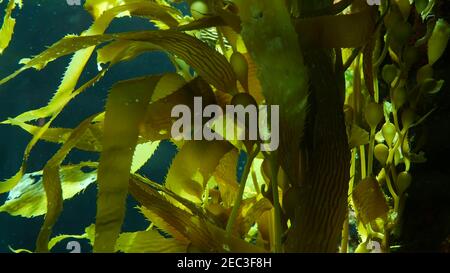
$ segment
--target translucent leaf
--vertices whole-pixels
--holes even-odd
[[[81,138],[77,142],[75,147],[82,150],[89,151],[101,151],[101,141],[103,133],[103,123],[91,123]],[[66,142],[73,130],[69,128],[48,128],[39,139],[54,143],[62,143]],[[37,135],[41,129],[41,127],[33,125],[28,124],[14,119],[9,119],[10,124],[13,125],[18,126],[32,135]]]
[[[204,105],[211,104],[215,102],[214,94],[210,86],[201,77],[197,77],[182,86],[177,90],[173,90],[180,84],[179,79],[176,78],[176,83],[173,83],[174,75],[173,77],[170,73],[166,79],[166,74],[157,85],[152,97],[152,101],[147,110],[144,120],[140,128],[140,135],[143,139],[152,141],[172,138],[171,131],[172,125],[174,121],[171,114],[173,108],[177,105],[185,105],[190,108],[192,113],[194,112],[194,97],[202,97],[203,103]],[[164,83],[166,81],[172,81],[172,83],[168,82]]]
[[[110,252],[114,251],[115,242],[118,238],[125,213],[125,202],[128,191],[128,184],[132,163],[133,152],[137,144],[139,129],[139,124],[142,122],[144,114],[149,104],[152,93],[160,77],[154,77],[150,76],[121,82],[115,85],[112,89],[108,97],[106,106],[103,143],[103,148],[100,158],[98,173],[98,190],[96,224],[96,238],[94,246],[94,252]]]
[[[199,203],[201,203],[204,187],[218,165],[220,160],[224,155],[226,153],[232,149],[232,145],[224,141],[187,141],[175,157],[167,175],[165,183],[166,188],[171,190],[178,195],[186,199]]]
[[[176,18],[182,14],[176,9],[172,8],[169,6],[164,6],[154,2],[142,0],[124,0],[120,1],[116,0],[88,0],[85,4],[85,9],[90,12],[92,16],[96,19],[98,18],[106,12],[117,6],[121,5],[125,8],[122,9],[122,16],[139,16],[155,20],[156,22],[160,22],[167,26],[171,27],[175,27],[179,24]]]
[[[183,241],[188,242],[189,240],[185,236],[169,223],[165,221],[166,217],[162,217],[155,213],[150,209],[145,208],[147,207],[141,206],[140,209],[143,215],[152,223],[158,228],[162,230],[170,235],[179,241]],[[167,200],[162,196],[158,196],[158,194],[154,195],[156,196],[165,202],[170,202]]]
[[[268,182],[268,180],[265,176],[264,172],[263,171],[263,165],[264,159],[260,158],[255,158],[252,163],[251,172],[249,175],[247,179],[246,186],[244,193],[244,198],[249,198],[256,197],[258,193],[259,193],[262,186]],[[281,183],[281,179],[279,177],[279,183]]]
[[[88,36],[67,36],[59,41],[43,52],[32,59],[16,72],[0,81],[1,85],[25,70],[33,67],[37,69],[41,69],[55,59],[75,52],[80,50],[115,40],[128,40],[128,43],[134,45],[136,41],[147,42],[150,48],[157,50],[164,50],[176,55],[183,59],[197,71],[200,76],[220,90],[227,92],[235,93],[237,89],[236,84],[236,78],[232,69],[226,58],[199,40],[186,34],[170,30],[158,30],[154,31],[148,31],[134,32]]]
[[[247,210],[241,212],[239,216],[236,221],[235,228],[241,236],[245,235],[249,230],[254,223],[260,218],[263,213],[272,209],[273,207],[271,201],[266,198],[261,198],[260,200],[252,202]]]
[[[27,249],[13,249],[10,245],[9,248],[13,253],[33,253],[33,252]]]
[[[229,208],[233,206],[236,195],[238,191],[239,184],[237,182],[237,166],[239,158],[239,153],[237,149],[233,149],[225,154],[217,166],[213,174],[215,180],[219,188],[220,193],[224,207]]]
[[[450,38],[450,25],[443,19],[438,19],[431,36],[428,42],[428,61],[430,65],[433,65],[444,53]]]
[[[116,62],[117,60],[124,61],[128,61],[134,58],[140,54],[149,51],[154,50],[154,46],[150,44],[145,42],[135,41],[124,41],[115,41],[97,50],[97,63],[100,68],[102,64],[106,64],[112,62]]]
[[[65,72],[61,83],[53,97],[47,106],[37,109],[25,112],[14,119],[24,122],[36,119],[50,116],[58,111],[59,107],[72,98],[71,94],[74,89],[81,74],[87,62],[94,51],[94,47],[88,47],[75,53],[70,63]],[[130,11],[149,16],[154,13],[158,13],[168,8],[164,7],[155,7],[156,3],[150,3],[147,1],[141,1],[120,6],[117,6],[123,1],[89,1],[86,6],[92,8],[99,9],[95,18],[96,19],[89,29],[83,32],[80,36],[86,36],[99,35],[103,34],[113,19],[124,11]],[[50,48],[26,62],[23,67],[11,75],[0,81],[1,84],[13,78],[26,69],[32,67],[34,62],[35,68],[44,67],[46,63],[63,56],[65,51],[76,45],[69,45],[66,48],[62,45],[56,48]],[[124,52],[120,51],[115,55],[114,64],[121,60],[120,57],[132,58],[134,56],[126,55]],[[100,79],[106,71],[102,71],[98,76],[94,78],[94,82]],[[140,52],[133,52],[137,54]]]
[[[364,145],[369,143],[369,133],[365,130],[361,128],[355,124],[352,124],[349,139],[349,145],[350,149],[354,148],[355,147],[359,147],[360,145]]]
[[[39,216],[45,214],[47,210],[47,199],[42,181],[42,177],[43,171],[25,174],[16,187],[15,187],[9,192],[7,200],[0,208],[0,212],[6,212],[14,216],[31,217]],[[91,167],[95,167],[95,164],[91,163],[79,163],[81,164],[70,166],[63,166],[61,169],[60,175],[63,198],[64,200],[69,199],[86,189],[89,185],[95,181],[97,175],[96,170],[84,173],[81,169],[86,166]]]
[[[246,58],[248,65],[248,78],[249,92],[255,99],[258,104],[261,104],[265,99],[262,90],[260,82],[258,78],[258,73],[257,66],[248,53],[244,54]]]
[[[62,241],[66,239],[83,239],[87,238],[87,236],[86,234],[80,235],[73,235],[64,234],[53,237],[50,241],[49,240],[48,247],[49,251],[51,251],[55,245]]]
[[[387,218],[387,213],[389,209],[384,195],[381,190],[377,180],[371,177],[369,177],[359,182],[353,191],[352,195],[353,197],[353,201],[358,217],[364,224],[368,224],[378,218],[385,219]]]
[[[95,225],[93,224],[85,228],[85,233],[84,233],[80,235],[72,235],[64,234],[53,237],[49,242],[48,245],[49,250],[53,250],[54,246],[61,242],[63,240],[71,238],[74,239],[86,239],[90,241],[91,245],[93,245],[94,238],[95,234]]]
[[[127,253],[185,253],[187,250],[188,243],[184,242],[171,238],[165,238],[155,230],[146,230],[148,231],[129,232],[125,233],[121,233],[116,243],[116,251]]]
[[[24,122],[40,118],[51,117],[48,122],[37,130],[32,139],[28,144],[25,150],[21,166],[14,176],[0,184],[0,193],[8,192],[11,189],[18,183],[26,171],[26,163],[30,153],[34,146],[50,126],[53,121],[72,98],[81,93],[96,82],[103,77],[107,70],[106,69],[84,84],[80,86],[77,90],[73,91],[82,72],[94,49],[95,48],[91,47],[75,53],[70,64],[65,73],[62,81],[58,89],[47,106],[38,109],[25,112],[13,119],[17,122]],[[11,75],[0,81],[1,84],[13,78],[24,70],[32,66],[33,62],[39,63],[41,60],[45,63],[51,60],[62,56],[60,51],[57,49],[50,48],[26,63],[23,67]],[[82,33],[82,35],[91,35],[100,34],[104,32],[113,18],[117,15],[120,10],[112,10],[111,12],[107,12],[100,17],[94,23],[88,30]],[[3,121],[2,124],[7,124],[11,121]]]
[[[136,146],[133,157],[131,168],[131,173],[135,173],[136,172],[149,160],[156,150],[158,148],[160,141],[156,141],[154,142],[150,142],[139,144]]]
[[[149,190],[147,186],[139,182],[130,181],[130,193],[134,198],[149,210],[161,218],[185,237],[196,247],[202,251],[209,252],[251,252],[255,253],[260,252],[265,252],[265,250],[252,245],[236,237],[227,238],[224,230],[206,221],[204,217],[193,215],[186,211],[176,207],[153,191]]]
[[[72,132],[68,139],[46,164],[43,170],[43,183],[47,199],[47,210],[44,221],[39,234],[36,245],[36,250],[39,252],[48,252],[48,241],[51,234],[53,225],[56,223],[57,219],[62,211],[63,205],[63,200],[62,187],[59,173],[60,171],[60,166],[68,154],[75,146],[77,142],[83,135],[88,128],[95,115],[85,120],[75,129]]]
[[[16,21],[15,22],[15,18],[12,17],[12,13],[15,9],[17,5],[20,9],[22,6],[22,0],[10,0],[5,10],[5,15],[3,20],[3,24],[0,29],[0,56],[3,52],[8,46],[12,38]]]

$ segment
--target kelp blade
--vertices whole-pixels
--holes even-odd
[[[0,30],[0,56],[6,48],[7,48],[10,43],[13,34],[16,21],[15,20],[12,16],[12,13],[16,7],[17,6],[22,7],[22,0],[10,0],[8,3],[7,8],[6,6],[5,14],[2,26]]]
[[[36,252],[48,252],[48,243],[52,230],[53,225],[56,223],[57,219],[62,211],[63,205],[63,198],[62,187],[60,177],[60,166],[68,154],[75,146],[78,141],[83,135],[96,115],[94,115],[84,121],[73,131],[68,139],[57,152],[46,164],[43,171],[43,183],[47,198],[47,212],[36,243]]]
[[[42,177],[43,171],[28,173],[23,177],[18,185],[9,192],[7,200],[0,208],[0,212],[6,212],[14,216],[18,216],[30,218],[45,214],[47,210],[46,197],[42,181]],[[63,195],[64,200],[71,198],[85,189],[96,180],[97,173],[96,170],[89,172],[83,172],[82,168],[86,167],[91,168],[96,168],[97,164],[92,162],[83,162],[76,165],[70,165],[61,167],[60,175],[61,179]]]
[[[153,90],[160,78],[161,77],[145,77],[117,83],[112,89],[107,101],[105,117],[103,145],[98,172],[98,190],[97,205],[96,228],[96,239],[94,245],[94,252],[114,252],[115,243],[119,235],[125,212],[125,202],[128,191],[128,181],[130,174],[132,163],[133,152],[137,144],[140,123],[141,123],[153,92]]]

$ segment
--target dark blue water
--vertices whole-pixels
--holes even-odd
[[[14,13],[17,20],[15,32],[12,42],[0,58],[0,78],[5,77],[20,67],[18,60],[36,55],[68,33],[79,34],[90,26],[92,20],[89,14],[80,6],[68,6],[65,0],[51,1],[26,1],[21,13]],[[101,81],[71,102],[61,115],[54,122],[52,126],[73,127],[90,115],[103,110],[108,90],[117,81],[150,74],[158,74],[174,70],[164,53],[147,53],[132,61],[115,65]],[[63,73],[71,57],[65,57],[50,63],[43,71],[29,70],[4,85],[0,86],[0,120],[15,116],[25,111],[44,106],[57,88]],[[93,183],[85,192],[64,203],[64,210],[54,230],[54,234],[82,234],[85,227],[95,222],[95,204],[96,188]],[[8,247],[34,249],[35,240],[44,217],[29,219],[11,216],[5,213],[0,213],[0,252],[9,252]],[[19,168],[25,147],[31,138],[29,134],[16,127],[0,125],[0,180],[9,179]],[[164,142],[151,160],[144,167],[142,173],[157,182],[162,182],[176,150],[172,144]],[[30,157],[27,172],[40,171],[46,162],[58,148],[58,145],[44,142],[37,144]],[[113,22],[107,32],[116,32],[136,30],[145,30],[153,27],[147,20],[124,18],[120,18]],[[134,207],[138,204],[129,198],[126,218],[123,228],[126,232],[145,229],[148,224]],[[65,161],[74,163],[86,160],[98,160],[98,154],[90,154],[73,150]],[[98,73],[94,55],[79,81],[83,83]],[[7,0],[0,4],[0,14],[2,19]],[[66,251],[63,242],[55,251]],[[0,198],[1,205],[7,197],[4,193]],[[88,245],[82,244],[82,251],[88,251]]]

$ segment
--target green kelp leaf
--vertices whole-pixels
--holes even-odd
[[[94,84],[104,76],[108,69],[107,67],[90,80],[71,93],[69,89],[72,90],[76,83],[76,80],[69,78],[65,81],[66,77],[63,80],[62,84],[53,98],[46,107],[26,112],[20,115],[13,120],[23,122],[46,116],[51,115],[51,119],[34,134],[32,139],[27,146],[24,153],[22,164],[19,170],[14,176],[2,183],[0,183],[0,193],[7,192],[17,184],[26,170],[26,164],[29,155],[33,147],[46,131],[53,121],[70,101],[72,99]],[[126,54],[117,54],[115,59],[111,60],[111,66],[122,60],[120,59],[122,58],[130,56]],[[3,124],[7,124],[11,122],[10,120],[0,122]],[[84,55],[80,55],[80,60],[88,57]],[[66,85],[72,86],[72,87],[67,90]],[[99,146],[95,146],[95,150],[99,150]],[[87,37],[78,37],[82,39]],[[67,75],[69,68],[66,72]]]
[[[266,198],[262,198],[257,201],[256,200],[251,203],[248,209],[240,213],[236,221],[235,228],[241,236],[245,235],[249,230],[261,216],[265,212],[271,210],[273,207],[271,201]]]
[[[154,230],[145,230],[147,231],[129,232],[125,233],[121,233],[116,243],[116,251],[127,253],[186,253],[188,245],[188,242],[183,242],[176,239],[170,238],[164,238],[158,231]]]
[[[65,72],[61,83],[48,105],[44,107],[26,112],[15,118],[24,122],[50,116],[58,110],[61,103],[69,99],[86,64],[93,52],[95,48],[91,46],[85,46],[83,50],[77,51],[72,58],[70,63]],[[86,36],[99,35],[103,34],[113,19],[120,16],[126,11],[132,12],[136,12],[150,16],[154,13],[159,13],[161,9],[165,10],[166,7],[152,7],[156,4],[145,1],[140,1],[136,3],[131,3],[126,5],[118,6],[124,1],[95,1],[86,5],[99,9],[98,16],[94,16],[95,20],[89,29],[83,32],[80,36]],[[47,63],[57,58],[62,57],[65,49],[71,49],[71,53],[75,52],[72,48],[77,45],[66,44],[67,48],[63,43],[57,48],[57,43],[29,61],[20,69],[11,75],[0,81],[1,84],[13,78],[23,71],[33,66],[33,64],[37,66],[36,68],[43,67]],[[139,11],[144,8],[147,13]],[[116,58],[116,63],[120,60]],[[107,71],[102,71],[102,75]],[[99,80],[101,76],[96,79]]]
[[[115,40],[128,40],[133,47],[136,41],[148,42],[154,46],[154,50],[164,50],[176,55],[183,59],[197,71],[200,76],[220,90],[228,92],[235,93],[237,89],[235,76],[230,64],[224,56],[212,49],[206,44],[193,37],[186,34],[170,30],[156,30],[152,31],[133,32],[88,36],[67,36],[59,41],[43,52],[29,61],[19,70],[12,75],[0,81],[0,85],[4,83],[21,72],[32,67],[42,69],[47,63],[65,55],[73,53],[80,50]]]
[[[95,122],[97,123],[91,123],[90,125],[81,138],[77,142],[75,147],[81,150],[88,151],[101,151],[101,141],[103,133],[103,123]],[[62,143],[66,142],[73,130],[69,128],[48,128],[43,134],[40,139],[48,142],[57,143]],[[32,125],[12,119],[8,120],[11,125],[18,126],[32,135],[36,135],[42,127]]]
[[[138,144],[137,144],[134,152],[133,157],[131,168],[131,173],[134,173],[138,171],[152,156],[158,147],[161,141],[157,141],[151,142],[152,141],[144,143]]]
[[[200,18],[196,20],[189,22],[185,24],[182,24],[175,28],[174,29],[174,30],[183,31],[190,31],[220,26],[226,26],[226,24],[220,16],[208,16],[206,17]]]
[[[67,141],[62,146],[52,157],[46,164],[43,170],[43,184],[47,199],[47,212],[36,243],[36,252],[48,252],[48,243],[52,230],[53,225],[55,224],[63,208],[63,200],[62,187],[59,173],[60,171],[60,166],[68,154],[75,146],[78,140],[82,137],[96,115],[93,115],[82,122],[77,128],[73,130]]]
[[[202,196],[204,189],[204,187],[218,165],[220,160],[226,153],[232,149],[232,145],[225,141],[197,141],[187,141],[175,157],[167,175],[165,183],[166,188],[167,188],[183,198],[190,200],[196,203],[200,203],[202,200]]]
[[[145,217],[147,219],[152,223],[159,229],[167,233],[179,241],[182,241],[189,242],[188,238],[187,238],[174,227],[170,225],[171,224],[167,222],[163,219],[170,217],[166,215],[162,217],[155,213],[150,209],[146,209],[146,207],[142,206],[141,205],[140,210]],[[163,196],[159,196],[165,201],[163,202],[170,202],[163,197]],[[160,195],[155,193],[157,197],[158,195]]]
[[[151,101],[154,102],[158,101],[174,93],[174,92],[179,90],[187,83],[185,79],[180,75],[176,73],[166,73],[168,74],[164,74],[164,75],[158,83],[152,96],[152,97]]]
[[[159,4],[152,1],[142,0],[120,0],[122,1],[114,0],[87,0],[84,6],[87,11],[96,19],[112,8],[122,5],[122,12],[121,16],[138,16],[150,19],[152,19],[157,23],[161,23],[169,27],[176,27],[178,23],[177,17],[181,17],[181,12],[178,10],[169,6]]]
[[[252,164],[250,173],[247,179],[246,185],[244,193],[244,198],[252,198],[257,197],[260,192],[263,185],[268,186],[270,181],[264,172],[263,166],[265,159],[263,158],[254,158]],[[279,184],[281,188],[283,181],[281,174],[283,172],[280,169],[278,176]]]
[[[89,12],[92,16],[95,19],[99,18],[103,13],[112,7],[117,6],[120,1],[116,0],[86,0],[85,4],[84,5],[85,10]]]
[[[12,13],[16,7],[22,8],[22,0],[10,0],[5,10],[5,14],[2,27],[0,29],[0,56],[3,52],[8,46],[12,38],[16,21],[15,18],[12,17]]]
[[[76,148],[87,151],[101,151],[102,147],[101,140],[103,136],[103,116],[99,115],[90,125],[82,137],[76,144]],[[171,93],[183,84],[177,80],[176,74],[169,73],[164,75],[158,84],[152,97],[152,101],[157,101]],[[169,107],[164,107],[165,111],[161,112],[162,108],[158,107],[151,107],[146,113],[153,118],[147,122],[159,124],[152,119],[163,119],[164,114],[171,121],[170,112],[174,105],[182,103],[192,103],[195,94],[190,91],[195,91],[200,90],[193,87],[186,91],[186,98],[183,102],[174,98],[173,101]],[[64,143],[70,135],[73,129],[67,128],[48,128],[41,137],[42,140],[55,143]],[[9,119],[8,123],[15,126],[18,126],[32,135],[36,135],[41,129],[41,127],[29,124],[13,119]],[[140,144],[143,144],[149,140],[162,139],[164,138],[149,137],[145,139],[140,139]],[[167,122],[170,126],[165,126],[164,128],[168,133],[170,130],[171,122]],[[209,88],[208,92],[210,92],[209,96],[213,96],[212,92]],[[184,90],[179,90],[181,94]],[[163,130],[162,128],[160,130],[156,130],[156,132]],[[146,130],[141,131],[146,133]],[[142,134],[148,136],[148,131],[147,134]],[[168,139],[170,136],[166,136]]]
[[[127,41],[121,40],[112,42],[97,50],[97,62],[98,66],[112,62],[115,60],[127,61],[138,56],[138,55],[147,51],[154,50],[154,46],[146,42],[136,41]]]
[[[428,42],[428,61],[430,65],[433,65],[444,53],[449,41],[450,37],[450,25],[443,19],[439,19],[436,23],[431,36]]]
[[[140,209],[143,215],[157,227],[170,235],[180,241],[189,242],[189,238],[183,230],[177,225],[177,221],[173,220],[172,210],[177,213],[191,215],[191,213],[174,205],[165,197],[153,189],[134,179],[130,180],[130,193],[137,201],[143,205]],[[168,206],[168,209],[162,210],[157,208]]]
[[[63,234],[54,237],[49,241],[48,246],[49,251],[51,251],[55,245],[66,239],[87,239],[87,234],[77,235],[73,235]]]
[[[175,8],[168,5],[161,5],[161,4],[149,1],[141,1],[139,9],[134,9],[130,12],[132,16],[137,16],[146,18],[152,20],[150,21],[156,25],[159,29],[163,29],[174,28],[178,26],[183,16],[181,11]]]
[[[43,171],[25,174],[18,184],[9,192],[7,200],[0,208],[0,212],[6,212],[14,216],[31,217],[39,216],[45,214],[47,210],[47,199],[42,181]],[[81,163],[77,165],[64,166],[61,168],[60,175],[63,198],[64,200],[69,199],[86,189],[89,185],[95,181],[97,174],[96,170],[85,172],[81,169],[84,167],[90,167],[95,168],[96,164],[94,163]]]
[[[26,249],[15,249],[10,246],[7,247],[12,251],[10,252],[17,253],[34,253],[30,250]]]
[[[85,228],[85,233],[84,233],[80,235],[70,235],[66,234],[58,235],[54,237],[49,241],[48,246],[49,250],[52,250],[54,246],[61,242],[63,240],[72,238],[73,239],[85,239],[90,241],[91,245],[93,245],[95,233],[95,225],[93,224]]]
[[[225,57],[211,48],[206,44],[195,38],[186,34],[177,31],[169,30],[164,31],[148,31],[133,33],[126,33],[113,35],[115,39],[122,39],[138,41],[145,41],[154,44],[160,50],[164,50],[176,55],[185,61],[196,70],[201,77],[223,92],[235,93],[237,91],[236,82],[236,78],[231,66]]]
[[[129,190],[131,195],[146,208],[163,219],[167,223],[184,237],[188,239],[194,246],[202,251],[209,252],[250,252],[254,253],[261,252],[265,252],[265,250],[245,242],[245,241],[236,237],[226,238],[225,230],[219,228],[204,219],[206,217],[201,217],[190,213],[175,206],[154,191],[150,190],[148,186],[140,182],[131,180]]]
[[[229,208],[234,205],[234,201],[238,192],[239,185],[237,182],[237,166],[239,158],[239,151],[233,148],[233,149],[224,155],[217,166],[213,174],[215,181],[218,185],[224,208]]]
[[[369,133],[365,130],[355,124],[352,124],[351,127],[350,135],[348,137],[349,148],[351,149],[357,147],[361,146],[359,145],[364,145],[369,143]]]
[[[59,97],[68,97],[74,89],[79,78],[86,64],[94,50],[94,48],[92,47],[85,50],[78,52],[73,56],[71,61],[65,72],[61,83],[49,104]],[[36,65],[36,68],[44,68],[45,64],[55,59],[63,56],[62,54],[64,47],[55,48],[52,46],[38,55],[27,61],[24,66],[9,76],[1,80],[0,85],[15,77],[23,71]],[[87,36],[103,34],[110,23],[122,10],[111,10],[102,16],[96,19],[89,29],[83,32],[80,36]],[[38,118],[50,116],[52,112],[44,107],[43,109],[37,109],[35,115],[42,115],[35,117]],[[115,6],[110,5],[103,8],[111,8]],[[35,118],[32,118],[27,120],[21,120],[23,121],[27,121]],[[57,110],[53,110],[54,113]]]
[[[384,195],[380,187],[378,182],[375,178],[371,177],[367,177],[358,183],[352,193],[353,201],[359,219],[361,219],[362,223],[367,224],[379,218],[386,220],[388,211],[389,209]]]
[[[100,73],[95,77],[81,86],[71,94],[69,98],[63,97],[59,97],[58,99],[62,105],[58,105],[59,108],[57,110],[45,124],[36,131],[31,140],[27,145],[25,149],[21,165],[19,169],[15,175],[0,184],[0,193],[5,193],[12,189],[20,180],[26,171],[26,168],[29,155],[34,146],[39,140],[59,114],[63,109],[66,104],[75,96],[79,94],[95,83],[100,76],[101,78],[104,74]],[[0,124],[7,123],[9,122],[1,122]]]
[[[128,190],[128,183],[132,162],[133,152],[137,144],[139,128],[139,126],[142,121],[153,91],[160,78],[159,76],[150,76],[124,81],[117,84],[113,87],[109,95],[106,106],[104,129],[103,148],[100,158],[98,173],[98,190],[97,205],[96,228],[96,240],[94,246],[94,252],[113,252],[115,244],[120,232],[125,213],[125,202]]]
[[[248,78],[249,92],[255,99],[258,104],[262,104],[264,102],[265,98],[263,94],[261,84],[258,78],[258,69],[255,63],[251,57],[248,53],[245,53],[244,55],[247,61],[248,65]]]
[[[295,27],[302,45],[309,47],[342,48],[355,48],[365,45],[372,36],[375,29],[376,21],[374,15],[374,9],[371,8],[367,8],[359,12],[351,14],[323,16],[295,20]]]
[[[217,220],[210,216],[206,210],[206,213],[201,206],[194,203],[177,195],[170,190],[165,187],[138,174],[134,173],[135,174],[131,174],[131,179],[137,182],[140,182],[146,184],[151,187],[148,189],[163,194],[167,198],[171,198],[175,200],[182,205],[180,208],[184,209],[193,213],[197,215],[204,215],[210,219],[213,223]],[[141,208],[144,215],[149,219],[147,212],[149,211],[144,208]]]
[[[201,77],[197,77],[182,86],[174,92],[171,91],[181,84],[179,79],[175,78],[169,74],[167,79],[165,75],[158,84],[152,97],[152,102],[148,108],[145,117],[145,119],[140,129],[140,135],[143,139],[152,141],[172,138],[171,131],[172,125],[175,120],[171,115],[172,109],[177,105],[185,105],[190,108],[193,113],[194,111],[194,97],[202,97],[202,101],[204,106],[215,103],[215,98],[214,93],[208,83],[204,81]],[[176,84],[163,83],[167,80],[174,80]]]
[[[26,164],[30,153],[34,146],[40,138],[50,126],[53,121],[59,114],[67,103],[73,98],[85,90],[103,77],[107,70],[103,70],[96,76],[78,88],[77,90],[73,91],[82,72],[94,49],[92,47],[76,52],[64,75],[63,79],[55,94],[47,106],[38,109],[25,112],[14,119],[17,121],[24,122],[40,118],[51,117],[50,120],[35,133],[25,149],[21,166],[14,176],[0,184],[0,193],[8,192],[18,183],[26,171]],[[104,16],[99,17],[88,30],[82,33],[82,35],[91,35],[102,34],[116,15],[122,11],[118,10],[113,10],[102,15]],[[54,49],[51,47],[31,60],[23,67],[11,75],[0,81],[1,84],[13,78],[24,70],[32,66],[27,66],[30,62],[41,59],[41,61],[48,62],[43,56],[47,56],[47,58],[54,58],[62,56],[55,49],[53,55],[48,53]],[[8,124],[9,120],[1,122],[3,124]],[[114,6],[108,6],[109,9]]]

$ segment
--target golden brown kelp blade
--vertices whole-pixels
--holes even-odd
[[[359,182],[355,188],[352,194],[353,200],[354,205],[359,217],[364,224],[368,224],[378,218],[384,219],[385,221],[389,209],[387,205],[385,197],[379,186],[378,182],[375,178],[371,177],[367,177],[367,178]]]
[[[202,97],[203,104],[206,105],[215,103],[215,95],[212,89],[206,81],[200,77],[197,77],[187,83],[183,84],[176,90],[166,90],[164,94],[155,93],[158,97],[153,100],[146,113],[145,117],[140,129],[140,135],[142,139],[153,140],[167,139],[171,138],[171,128],[174,121],[171,115],[172,109],[177,105],[185,105],[189,107],[192,113],[194,112],[194,97]],[[172,79],[169,79],[172,85],[174,80],[172,75]]]
[[[103,133],[103,120],[100,124],[100,122],[92,123],[81,138],[77,143],[75,147],[78,149],[86,151],[101,151],[101,141]],[[68,128],[48,128],[41,137],[41,140],[53,143],[65,143],[74,129]],[[32,135],[37,135],[41,127],[18,121],[14,119],[9,119],[11,125],[18,126]]]
[[[237,168],[239,157],[239,152],[237,149],[233,149],[222,157],[213,174],[214,177],[219,189],[220,195],[222,200],[222,204],[225,208],[229,208],[233,206],[238,190],[239,186],[237,182]]]
[[[200,141],[187,141],[175,157],[167,175],[165,186],[178,195],[194,202],[200,203],[202,200],[202,196],[206,183],[218,165],[221,158],[234,147],[231,144],[225,141],[214,141],[214,142],[204,140]]]
[[[0,212],[6,212],[13,216],[19,216],[29,218],[44,215],[47,210],[47,199],[42,180],[42,171],[25,174],[17,187],[10,191],[8,199],[0,208]],[[96,180],[96,170],[88,172],[83,172],[82,168],[96,168],[98,164],[93,162],[82,162],[76,165],[61,166],[60,171],[61,183],[63,198],[65,200],[73,197],[84,190]]]
[[[135,32],[89,36],[68,36],[56,43],[48,49],[29,61],[17,72],[10,76],[0,81],[1,85],[26,69],[33,68],[41,69],[55,59],[75,52],[79,50],[115,40],[126,40],[132,43],[135,41],[147,42],[150,46],[154,46],[154,50],[165,50],[182,58],[198,72],[200,76],[220,90],[232,93],[236,93],[236,78],[232,69],[225,57],[209,47],[204,43],[193,37],[186,34],[170,30],[158,30],[154,31],[149,31]]]
[[[47,211],[45,216],[44,223],[41,228],[36,244],[36,252],[48,252],[48,243],[52,230],[53,226],[56,222],[63,208],[63,197],[60,176],[60,166],[68,154],[76,144],[79,139],[83,136],[95,116],[92,116],[84,121],[75,129],[73,131],[67,140],[58,151],[46,164],[43,171],[43,183],[47,199]]]
[[[254,253],[265,252],[264,250],[235,237],[226,239],[225,231],[208,222],[203,218],[192,214],[175,206],[155,191],[140,182],[130,181],[130,194],[140,203],[155,214],[164,219],[164,221],[175,229],[184,237],[188,239],[195,248],[205,252],[250,252]]]
[[[98,190],[96,224],[96,237],[94,247],[94,252],[113,252],[115,249],[115,243],[120,232],[125,213],[125,202],[128,191],[128,184],[131,168],[133,153],[137,143],[140,124],[143,120],[144,115],[150,101],[154,88],[160,79],[160,76],[150,76],[121,82],[115,85],[112,89],[109,95],[106,106],[103,143],[103,149],[100,156],[100,161],[98,171]]]
[[[22,8],[22,0],[9,0],[8,4],[5,10],[5,14],[4,16],[3,23],[0,29],[0,56],[3,52],[8,46],[12,38],[16,21],[12,16],[12,12],[14,11],[16,7]]]
[[[188,242],[182,241],[172,238],[166,238],[161,235],[156,229],[143,231],[121,233],[116,243],[115,250],[120,252],[127,253],[186,253],[188,248]]]

